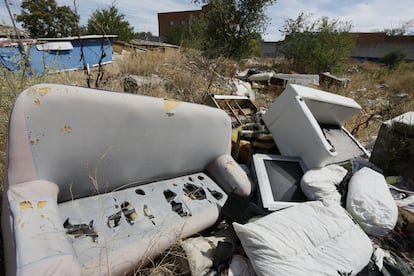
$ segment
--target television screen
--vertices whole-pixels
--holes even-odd
[[[256,154],[254,158],[256,173],[258,178],[258,182],[263,203],[263,207],[273,210],[289,207],[293,204],[306,201],[307,199],[300,187],[300,182],[304,173],[304,166],[300,159],[273,155]]]
[[[273,199],[276,201],[285,201],[302,202],[306,200],[306,198],[302,191],[300,187],[300,182],[303,175],[303,170],[298,162],[289,161],[265,160],[265,166],[269,180],[272,192]]]

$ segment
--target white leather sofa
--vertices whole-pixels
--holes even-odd
[[[251,186],[246,174],[230,156],[231,144],[231,125],[229,117],[221,110],[205,106],[150,97],[53,84],[41,84],[29,88],[22,92],[16,102],[10,117],[7,156],[7,167],[3,194],[2,225],[7,275],[118,275],[133,272],[180,239],[198,233],[215,224],[228,193],[232,192],[242,196],[250,195]]]

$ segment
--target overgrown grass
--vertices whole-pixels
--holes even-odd
[[[256,59],[252,61],[240,63],[224,59],[208,60],[195,51],[187,50],[168,50],[164,51],[154,51],[138,54],[131,54],[121,59],[116,59],[113,64],[104,66],[104,74],[99,89],[123,92],[123,79],[126,74],[146,76],[156,75],[164,80],[162,85],[143,87],[139,89],[139,94],[192,102],[201,103],[206,93],[217,93],[228,94],[232,92],[229,86],[229,78],[233,77],[238,69],[257,68],[287,73],[289,68],[283,60],[277,59]],[[414,63],[403,63],[392,70],[378,64],[349,62],[349,70],[342,77],[347,77],[351,79],[349,86],[345,88],[331,87],[326,90],[353,98],[362,106],[362,111],[348,122],[346,126],[349,130],[354,130],[355,136],[363,142],[369,142],[371,136],[377,135],[380,126],[383,121],[405,112],[414,110]],[[47,82],[81,86],[86,87],[86,74],[82,71],[77,71],[47,74],[29,77],[24,71],[14,73],[7,71],[4,67],[0,67],[0,182],[1,192],[3,185],[7,130],[10,111],[18,94],[30,85]],[[178,273],[168,260],[161,257],[161,263],[155,262],[151,267],[136,272],[136,275],[174,275]],[[259,89],[256,105],[268,107],[280,92],[280,89]],[[95,79],[98,74],[97,69],[91,69],[91,80]],[[3,251],[0,250],[0,259]],[[176,257],[174,253],[169,256]]]
[[[360,64],[351,62],[348,76],[351,80],[349,86],[338,93],[353,98],[362,106],[362,110],[351,120],[345,126],[350,130],[357,130],[353,133],[363,142],[369,142],[373,136],[377,135],[380,126],[382,122],[409,111],[414,111],[414,63],[402,63],[391,71],[388,67],[379,64],[367,62]]]
[[[215,88],[225,90],[226,84],[226,77],[230,77],[234,76],[236,68],[235,63],[227,60],[218,59],[216,60],[209,60],[200,55],[197,51],[187,50],[179,51],[175,50],[155,51],[138,54],[132,54],[119,68],[122,75],[128,74],[146,76],[156,76],[161,77],[164,81],[164,85],[157,87],[141,87],[139,94],[170,98],[190,102],[201,103],[205,95],[210,92]]]

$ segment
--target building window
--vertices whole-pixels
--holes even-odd
[[[174,24],[174,21],[170,20],[172,21],[169,21],[169,25],[171,28]]]
[[[186,20],[181,20],[181,25],[186,25],[187,21],[186,23]]]

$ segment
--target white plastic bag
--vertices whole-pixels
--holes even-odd
[[[328,165],[328,166],[320,168],[313,169],[306,172],[303,176],[301,182],[301,188],[303,192],[309,200],[321,200],[319,201],[331,200],[340,204],[341,196],[337,189],[337,185],[343,180],[347,173],[346,169],[338,165]]]
[[[338,203],[313,201],[299,204],[270,214],[253,222],[244,225],[233,223],[234,228],[251,263],[257,275],[276,275],[280,276],[303,275],[340,275],[337,273],[349,273],[354,276],[367,265],[372,255],[372,245],[370,240],[359,225],[355,223],[343,208]]]
[[[190,269],[192,275],[207,275],[211,268],[213,264],[214,250],[216,248],[219,241],[223,241],[225,239],[222,237],[200,237],[190,238],[183,241],[180,244],[186,254]]]
[[[385,179],[383,175],[369,168],[362,168],[353,175],[349,183],[346,208],[353,217],[359,223],[366,233],[372,236],[381,236],[385,235],[394,228],[398,218],[398,208],[389,190]]]
[[[231,262],[229,265],[228,276],[249,276],[254,275],[253,267],[252,266],[250,262],[247,258],[240,255],[233,255]]]

